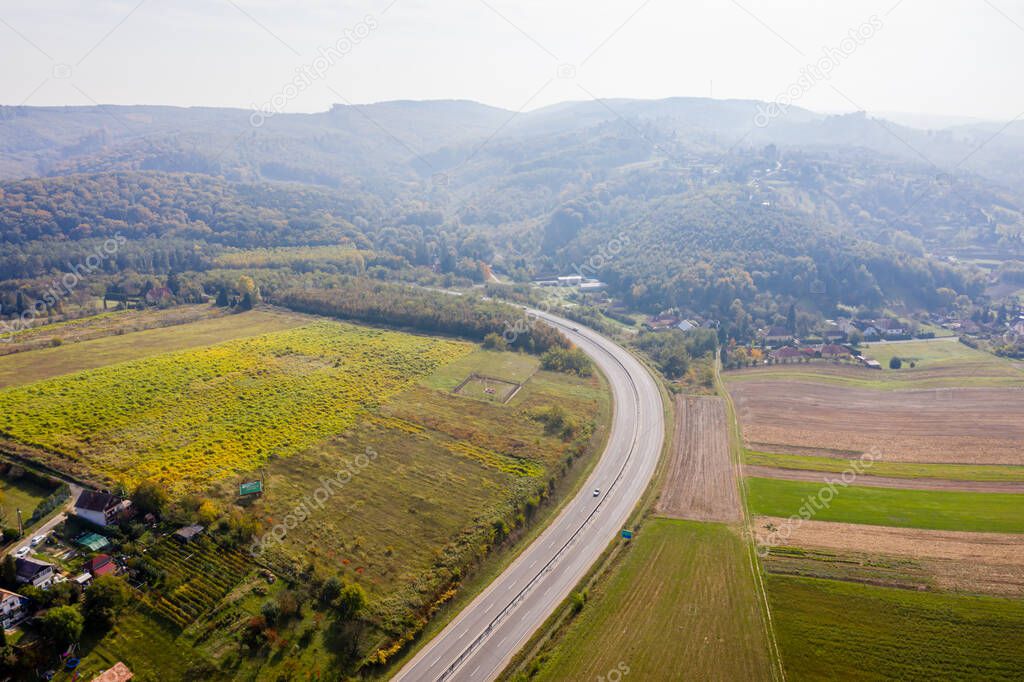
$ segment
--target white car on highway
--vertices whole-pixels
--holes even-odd
[[[593,492],[593,496],[597,498],[600,494],[600,490],[599,488],[595,488]]]

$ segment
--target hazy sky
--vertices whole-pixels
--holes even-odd
[[[392,99],[465,98],[511,109],[532,109],[558,101],[605,97],[707,96],[772,100],[789,91],[799,105],[821,111],[916,112],[1010,120],[1024,112],[1024,0],[914,0],[789,2],[758,0],[685,1],[675,0],[361,0],[357,2],[241,0],[58,0],[0,1],[0,103],[52,105],[103,103],[259,107],[298,112],[320,111],[339,101],[362,103]],[[805,70],[825,58],[831,64],[828,78]],[[857,42],[849,38],[851,30],[862,34]]]

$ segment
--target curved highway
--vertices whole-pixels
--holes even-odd
[[[405,682],[432,680],[478,681],[495,679],[518,650],[570,592],[622,528],[654,474],[665,436],[661,396],[656,382],[647,369],[628,352],[596,332],[576,323],[539,311],[529,312],[558,328],[595,361],[610,383],[614,404],[613,422],[606,449],[580,493],[567,503],[555,520],[529,545],[511,565],[400,670],[394,679]]]

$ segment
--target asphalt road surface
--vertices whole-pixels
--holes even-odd
[[[490,585],[445,628],[399,671],[394,679],[409,682],[429,680],[481,681],[495,679],[514,655],[569,593],[609,544],[618,535],[653,476],[665,437],[662,403],[657,384],[647,369],[627,351],[582,325],[537,311],[530,311],[562,330],[578,347],[585,351],[608,378],[613,394],[614,416],[607,447],[580,493],[569,502],[547,529]]]

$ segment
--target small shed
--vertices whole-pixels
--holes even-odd
[[[190,543],[204,531],[204,527],[201,525],[196,524],[184,527],[174,532],[173,537],[180,542],[185,543]]]

